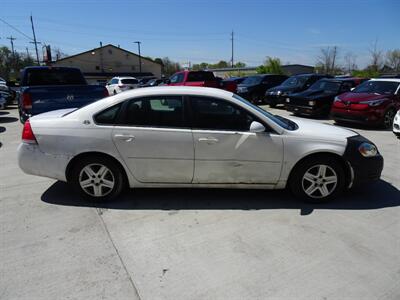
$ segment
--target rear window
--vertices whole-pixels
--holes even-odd
[[[123,84],[138,84],[138,80],[136,79],[122,79],[121,82]]]
[[[85,85],[86,82],[80,70],[76,69],[62,69],[51,68],[47,69],[33,69],[27,70],[26,79],[25,85],[31,86],[50,85]]]
[[[213,73],[211,72],[190,72],[188,75],[187,80],[188,82],[207,81],[215,81],[215,77]]]

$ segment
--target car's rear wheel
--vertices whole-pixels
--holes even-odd
[[[383,124],[382,124],[385,129],[392,129],[394,120],[396,114],[396,110],[394,109],[389,109],[384,115],[383,120]]]
[[[295,168],[289,179],[289,186],[294,195],[309,202],[325,202],[334,199],[343,191],[345,184],[345,173],[343,168],[338,160],[327,156],[315,156],[317,157],[312,157],[301,162]]]
[[[101,202],[116,198],[122,191],[124,186],[124,176],[118,165],[113,161],[103,157],[87,157],[77,162],[74,166],[70,178],[75,189],[81,193],[79,194],[92,201]]]
[[[274,100],[270,100],[269,106],[272,108],[275,108],[277,105],[276,101]]]

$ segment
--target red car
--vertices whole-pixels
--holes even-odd
[[[372,79],[361,84],[352,91],[340,95],[335,98],[331,111],[332,118],[338,123],[342,122],[359,123],[368,125],[381,126],[385,128],[392,128],[394,118],[398,109],[400,109],[400,79]]]
[[[227,90],[231,92],[236,92],[237,86],[236,82],[223,83],[221,79],[215,77],[213,73],[208,71],[183,71],[173,74],[167,82],[167,85],[172,86],[187,86],[204,87],[221,88]]]

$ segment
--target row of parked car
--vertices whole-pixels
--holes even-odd
[[[400,108],[400,78],[385,78],[373,79],[346,77],[335,78],[329,75],[319,74],[302,74],[289,77],[284,75],[264,74],[238,78],[221,79],[208,71],[179,71],[167,79],[160,79],[152,78],[139,80],[132,77],[115,77],[106,83],[105,87],[97,85],[88,85],[79,69],[74,68],[28,67],[21,72],[19,99],[19,108],[21,123],[31,116],[48,111],[64,108],[80,107],[108,95],[117,94],[124,91],[137,88],[163,85],[172,86],[190,86],[218,88],[233,92],[255,104],[269,104],[272,108],[282,104],[289,111],[296,115],[321,116],[331,116],[338,123],[359,123],[390,128],[397,132],[395,118],[396,113]],[[0,81],[0,92],[1,98],[0,105],[4,105],[12,99],[12,91],[6,86],[5,81]]]

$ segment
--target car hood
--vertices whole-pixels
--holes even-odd
[[[238,84],[238,88],[241,87],[252,88],[257,86],[260,84]]]
[[[283,94],[283,92],[288,93],[295,91],[297,91],[301,89],[301,86],[290,87],[284,86],[277,86],[272,88],[271,88],[266,91],[269,92],[276,92],[281,91]]]
[[[343,101],[356,102],[364,101],[377,100],[390,97],[389,95],[385,95],[372,93],[355,93],[349,92],[347,93],[341,94],[339,97],[339,99]]]
[[[298,93],[291,94],[290,97],[297,98],[316,99],[322,98],[333,97],[337,95],[337,93],[335,92],[320,90],[308,90]]]
[[[298,125],[298,129],[291,132],[294,134],[308,139],[328,141],[338,141],[342,143],[346,141],[347,138],[353,136],[358,135],[358,133],[354,131],[329,124],[322,123],[301,118],[291,117],[288,118]]]

